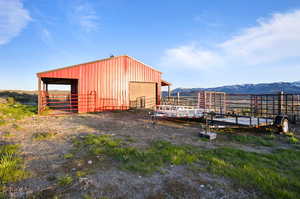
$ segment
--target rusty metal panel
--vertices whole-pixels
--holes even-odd
[[[42,78],[55,78],[78,79],[78,94],[87,94],[92,92],[96,93],[95,98],[95,111],[107,110],[124,109],[129,108],[129,82],[149,82],[156,83],[157,87],[157,101],[159,104],[161,89],[161,72],[154,69],[131,57],[124,55],[126,56],[119,56],[102,60],[77,65],[60,69],[39,73],[37,75]],[[87,112],[87,103],[78,101],[78,112]]]

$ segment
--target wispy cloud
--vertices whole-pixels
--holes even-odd
[[[77,1],[72,8],[72,12],[71,16],[73,23],[75,23],[79,25],[86,33],[97,31],[99,27],[99,18],[93,6],[87,1]]]
[[[0,0],[0,45],[6,44],[6,43],[10,42],[13,38],[18,36],[21,32],[27,25],[31,19],[29,12],[29,11],[24,8],[21,0]]]
[[[53,43],[53,38],[51,32],[46,28],[42,28],[41,31],[41,37],[42,41],[48,45],[49,45]]]
[[[179,67],[187,67],[203,69],[207,69],[213,66],[220,64],[222,64],[222,57],[218,55],[214,52],[209,50],[206,50],[198,46],[194,43],[186,45],[185,45],[170,49],[166,50],[163,58],[162,59],[162,65],[166,66]]]
[[[258,20],[256,26],[241,30],[239,34],[221,43],[217,43],[209,49],[203,48],[199,45],[191,44],[180,46],[166,50],[162,59],[162,65],[176,67],[190,67],[196,69],[203,69],[214,66],[228,66],[233,65],[250,66],[266,64],[270,64],[281,61],[295,58],[300,60],[300,10],[296,10],[288,13],[277,13],[268,18]]]
[[[195,16],[194,17],[193,19],[196,23],[204,25],[211,28],[215,28],[223,26],[223,24],[220,19],[217,15],[218,14],[214,13],[213,14],[206,11],[202,11],[201,13]]]

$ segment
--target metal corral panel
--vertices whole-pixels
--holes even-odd
[[[74,79],[78,79],[78,94],[88,94],[92,92],[96,93],[96,101],[94,109],[96,111],[105,110],[128,109],[129,105],[129,82],[152,82],[157,84],[157,103],[159,103],[161,88],[161,72],[158,71],[129,56],[125,55],[126,56],[119,56],[93,62],[86,63],[40,73],[37,74],[39,78],[55,78]],[[78,101],[78,112],[87,112],[86,106],[85,102]]]

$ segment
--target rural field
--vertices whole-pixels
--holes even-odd
[[[272,198],[293,199],[300,198],[300,126],[292,126],[292,132],[286,135],[276,133],[270,128],[256,129],[236,128],[214,129],[217,134],[217,139],[212,141],[199,137],[198,133],[202,130],[200,122],[155,120],[149,116],[149,110],[139,110],[117,111],[59,116],[36,115],[37,108],[34,106],[35,98],[32,93],[21,95],[2,93],[0,107],[0,198],[49,198],[53,199],[66,198],[90,199],[137,198],[155,199],[190,198]]]

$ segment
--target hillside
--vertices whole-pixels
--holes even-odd
[[[179,92],[183,95],[194,95],[198,92],[203,90],[212,91],[216,91],[229,93],[246,94],[253,94],[272,93],[276,93],[282,91],[286,92],[287,93],[300,93],[300,81],[295,81],[297,82],[281,82],[269,83],[249,84],[233,85],[225,86],[210,88],[177,88],[171,91],[174,96],[177,92]]]

